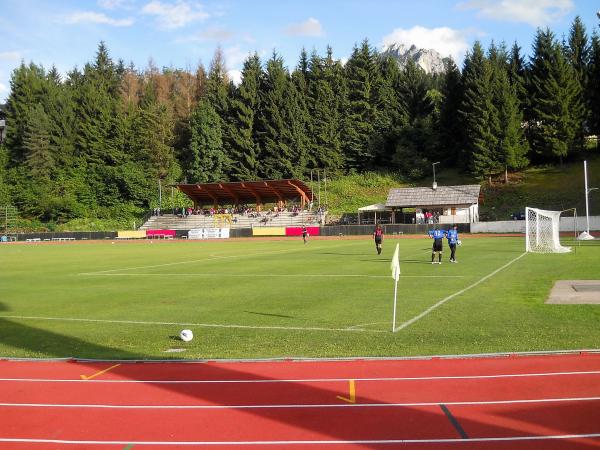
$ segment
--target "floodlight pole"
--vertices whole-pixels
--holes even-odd
[[[588,198],[591,191],[598,189],[599,188],[588,188],[587,166],[587,161],[584,161],[584,171],[585,189],[586,219],[586,231],[589,235],[590,228],[589,219],[589,200]]]

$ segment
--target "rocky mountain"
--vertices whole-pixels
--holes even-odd
[[[421,67],[427,73],[440,73],[444,71],[444,58],[436,51],[432,49],[420,49],[413,45],[409,47],[403,44],[397,43],[398,44],[393,44],[384,49],[381,55],[390,56],[396,59],[401,67],[405,66],[409,60],[411,60]]]

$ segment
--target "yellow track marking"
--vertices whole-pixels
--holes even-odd
[[[353,380],[349,380],[349,398],[348,398],[341,396],[336,396],[336,398],[349,403],[356,403],[356,397],[355,380],[351,379]]]
[[[120,366],[120,364],[116,364],[108,368],[98,372],[90,376],[82,375],[80,375],[81,379],[85,380],[89,380],[98,376],[109,371],[110,370],[118,366]]]

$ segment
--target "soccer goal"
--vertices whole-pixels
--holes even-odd
[[[570,252],[571,248],[560,245],[560,218],[562,211],[550,211],[526,207],[526,251],[538,253],[563,253]]]

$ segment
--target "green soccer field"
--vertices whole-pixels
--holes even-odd
[[[246,240],[215,242],[171,242],[165,241],[0,245],[0,357],[29,357],[132,358],[138,359],[398,356],[582,349],[600,347],[600,305],[544,305],[555,279],[599,279],[600,267],[600,246],[584,246],[569,254],[524,255],[524,238],[465,238],[457,253],[458,264],[449,264],[447,250],[442,265],[430,265],[430,239],[399,239],[402,274],[398,286],[397,333],[391,333],[394,282],[390,275],[390,261],[396,240],[387,238],[382,256],[377,256],[372,240],[313,240],[306,246],[298,238],[281,241]],[[186,344],[176,337],[182,328],[191,328],[196,338]]]

